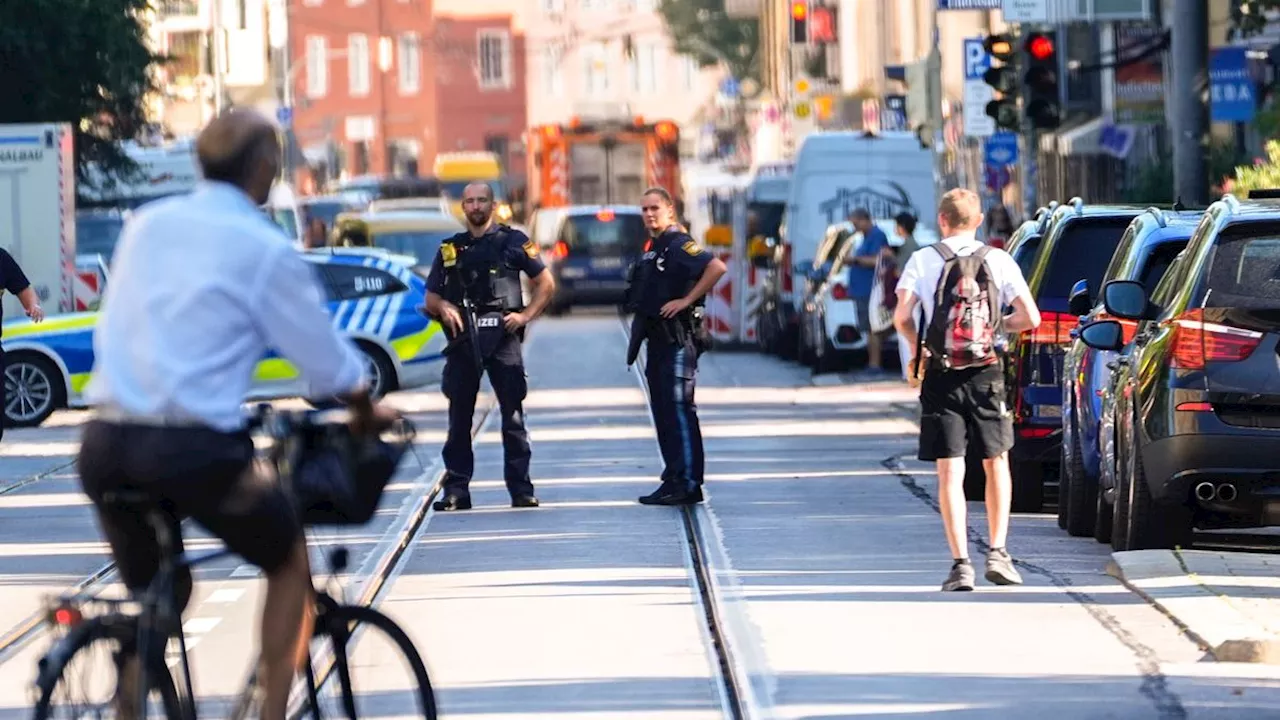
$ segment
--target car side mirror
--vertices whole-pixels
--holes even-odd
[[[1087,315],[1092,309],[1093,305],[1093,301],[1090,295],[1087,281],[1082,279],[1075,284],[1072,289],[1069,296],[1069,305],[1068,309],[1069,313],[1078,317]]]
[[[1104,320],[1087,324],[1080,332],[1079,337],[1089,347],[1100,350],[1113,351],[1121,349],[1124,345],[1123,330],[1121,325],[1118,321],[1110,320]]]
[[[1104,307],[1109,314],[1117,317],[1136,320],[1147,319],[1148,300],[1145,287],[1139,282],[1128,280],[1109,281],[1103,289],[1103,295]]]

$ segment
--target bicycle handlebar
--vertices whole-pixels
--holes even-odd
[[[348,418],[321,419],[326,415],[337,412],[336,410],[285,410],[277,409],[269,403],[260,402],[248,413],[247,428],[250,433],[265,429],[267,436],[275,440],[280,440],[312,430],[331,428],[347,428]],[[390,427],[401,436],[400,442],[412,442],[416,435],[416,427],[411,420],[402,416]]]

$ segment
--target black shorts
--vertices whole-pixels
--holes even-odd
[[[994,458],[1013,447],[1013,431],[1012,414],[1007,406],[1002,363],[985,367],[946,371],[930,366],[921,387],[921,411],[919,459],[925,461],[966,456],[969,443],[976,442],[983,458]]]
[[[151,496],[165,513],[180,551],[179,520],[189,517],[227,544],[230,550],[269,573],[283,566],[302,534],[301,523],[288,494],[269,477],[255,470],[253,442],[248,433],[229,434],[201,428],[143,426],[92,420],[85,427],[76,466],[85,492],[97,507],[99,521],[127,587],[138,591],[146,587],[158,569],[159,551],[153,531],[142,516],[132,510],[103,505],[103,495],[114,490],[141,491]],[[178,583],[180,606],[184,608],[190,592],[190,574],[183,574]]]

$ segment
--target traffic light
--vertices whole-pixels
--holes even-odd
[[[1028,34],[1024,42],[1024,49],[1027,59],[1027,69],[1023,79],[1027,90],[1026,115],[1034,127],[1042,129],[1055,129],[1061,124],[1061,113],[1059,91],[1059,67],[1056,42],[1052,35],[1047,33],[1035,32]]]
[[[1015,131],[1019,130],[1019,119],[1016,102],[1017,79],[1015,66],[1016,54],[1013,40],[1006,34],[989,35],[983,42],[984,49],[990,57],[1001,65],[993,65],[983,73],[983,80],[998,94],[997,98],[989,101],[985,109],[986,114],[994,119],[999,127]]]
[[[790,4],[791,26],[791,43],[796,44],[804,44],[808,42],[808,36],[809,4],[808,0],[791,0]]]

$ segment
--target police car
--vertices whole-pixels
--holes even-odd
[[[425,303],[425,278],[395,256],[377,252],[335,252],[325,249],[301,254],[320,276],[333,323],[362,350],[375,395],[439,382],[443,361],[442,350],[447,342],[439,324],[418,311]],[[56,409],[84,407],[82,395],[94,361],[92,339],[98,315],[95,311],[51,316],[38,325],[25,318],[4,323],[1,341],[5,352],[6,416],[10,427],[40,426]],[[270,351],[257,366],[248,401],[300,396],[304,388],[296,367]]]

